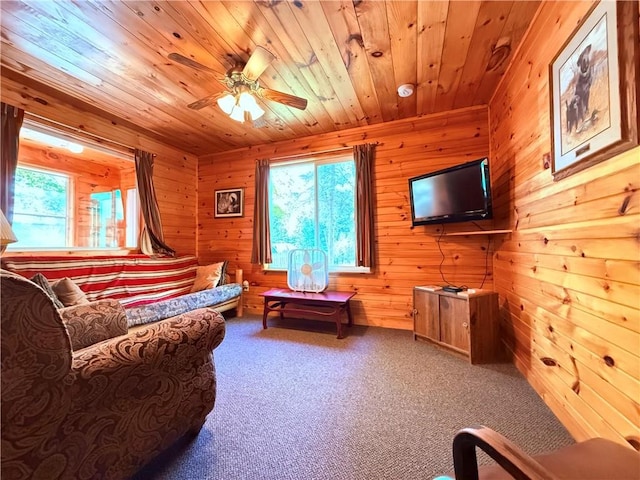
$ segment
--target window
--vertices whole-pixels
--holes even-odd
[[[137,189],[133,188],[126,191],[126,240],[125,245],[130,248],[134,248],[138,246],[140,217],[139,198]]]
[[[352,157],[341,156],[337,158],[271,165],[270,170],[269,189],[270,229],[273,263],[269,265],[269,269],[287,269],[289,250],[300,248],[317,248],[326,251],[330,270],[337,271],[360,271],[361,267],[356,267],[355,202],[355,166]]]
[[[19,241],[10,245],[9,249],[16,251],[27,249],[89,249],[136,248],[138,241],[139,210],[138,206],[134,163],[128,154],[77,139],[65,132],[37,124],[28,118],[20,131],[20,145],[15,188],[13,220],[13,229]]]
[[[70,238],[72,238],[70,212],[70,196],[71,184],[69,176],[61,174],[33,168],[19,167],[16,170],[13,228],[15,234],[18,239],[18,243],[11,245],[17,247],[65,247],[70,246]]]
[[[90,246],[101,248],[117,247],[123,243],[121,239],[124,234],[124,214],[121,193],[119,189],[118,190],[91,194],[91,209],[92,213],[91,217]]]

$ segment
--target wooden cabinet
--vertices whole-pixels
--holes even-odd
[[[489,363],[502,361],[502,350],[499,335],[499,316],[498,294],[487,290],[478,290],[474,293],[462,295],[438,290],[433,292],[425,287],[414,287],[414,339],[420,338],[428,340],[466,355],[472,364]]]

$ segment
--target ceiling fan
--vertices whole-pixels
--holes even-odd
[[[255,122],[265,114],[256,101],[256,97],[280,103],[297,109],[304,110],[308,103],[306,99],[259,86],[258,78],[275,58],[273,54],[263,47],[258,46],[252,54],[246,64],[238,63],[227,71],[224,78],[218,80],[230,91],[223,94],[211,94],[186,106],[194,110],[199,110],[216,102],[220,108],[234,120],[241,122],[247,121],[255,126],[260,126],[265,122]],[[183,65],[200,70],[219,74],[214,70],[200,63],[178,53],[169,53],[168,58]]]

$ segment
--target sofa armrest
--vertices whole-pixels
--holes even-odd
[[[176,356],[182,351],[189,350],[193,355],[208,356],[223,340],[225,333],[225,320],[221,314],[210,308],[201,308],[187,313],[139,327],[129,331],[126,335],[93,345],[78,352],[74,352],[73,369],[91,375],[88,370],[99,369],[98,373],[107,375],[128,365],[135,365],[141,362],[153,362],[165,356]],[[100,358],[100,363],[94,363],[95,358]]]
[[[62,308],[59,312],[67,328],[72,344],[72,349],[76,351],[107,339],[126,334],[128,329],[125,309],[118,301],[110,299],[103,299],[85,304]]]
[[[134,398],[144,398],[146,389],[147,395],[158,390],[178,388],[192,389],[205,387],[195,379],[206,373],[206,364],[212,364],[212,352],[223,340],[225,333],[225,320],[221,314],[210,308],[203,308],[134,329],[125,335],[95,344],[73,353],[72,371],[76,374],[73,390],[74,401],[86,403],[83,408],[116,408],[117,404],[131,393]],[[162,401],[166,400],[169,392],[163,392]],[[209,375],[213,377],[213,367]],[[210,393],[215,396],[215,388]]]
[[[71,416],[65,427],[83,440],[83,469],[95,476],[116,458],[128,455],[132,465],[142,465],[184,435],[199,428],[214,405],[216,396],[216,382],[212,351],[224,339],[225,329],[224,318],[214,310],[206,308],[197,310],[136,329],[125,335],[95,344],[73,353],[72,371],[75,376],[71,387],[72,411],[92,413],[94,421],[85,424]],[[126,432],[125,441],[115,445],[112,432]],[[117,475],[126,478],[135,471],[127,471]],[[110,433],[103,435],[95,435],[100,429]],[[69,437],[70,448],[75,446],[73,437]]]

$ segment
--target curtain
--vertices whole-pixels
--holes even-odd
[[[24,110],[2,102],[0,103],[1,113],[1,142],[0,169],[1,173],[0,194],[0,208],[9,222],[12,223],[13,217],[14,196],[15,184],[15,174],[18,160],[19,138],[19,134],[24,118]]]
[[[356,173],[356,266],[362,266],[371,268],[375,266],[373,211],[373,168],[375,152],[375,144],[365,144],[361,145],[355,145],[353,149]]]
[[[153,176],[154,156],[150,153],[135,149],[135,163],[138,193],[143,217],[145,225],[141,231],[140,246],[143,253],[149,255],[156,254],[170,256],[175,256],[175,251],[165,244],[162,229],[162,224],[153,182]]]
[[[269,193],[268,189],[269,181],[269,161],[265,159],[256,161],[255,184],[254,222],[253,229],[253,243],[251,261],[252,264],[267,264],[272,263],[270,234],[269,223]]]

